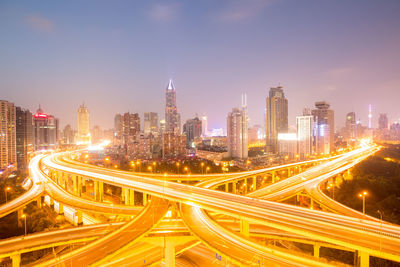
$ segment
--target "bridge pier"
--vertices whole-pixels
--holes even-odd
[[[40,196],[36,198],[37,207],[40,208],[42,207],[42,196]]]
[[[369,267],[369,254],[367,252],[359,251],[359,255],[360,261],[359,260],[360,264],[359,266],[362,267]]]
[[[320,245],[316,244],[314,244],[313,247],[314,250],[313,255],[314,257],[319,258],[320,256]]]
[[[94,181],[94,189],[95,199],[96,201],[103,202],[104,194],[103,186],[103,182],[98,181]]]
[[[78,226],[82,226],[83,224],[83,216],[82,211],[78,210],[76,212],[77,220],[77,224]]]
[[[165,266],[168,267],[175,267],[175,245],[173,241],[168,238],[165,238],[164,250],[164,254]]]
[[[127,188],[122,188],[122,198],[124,201],[125,205],[129,205],[130,204],[129,193],[129,189]]]
[[[129,195],[130,201],[129,201],[131,206],[135,206],[135,191],[131,189],[129,191]]]
[[[249,222],[243,219],[240,219],[240,233],[247,237],[249,237]]]
[[[257,178],[255,175],[252,179],[252,186],[251,187],[252,191],[255,191],[256,189]]]
[[[20,208],[19,210],[18,208],[17,215],[18,228],[21,228],[22,226],[22,220],[20,219],[22,216],[23,212],[23,208]]]
[[[272,171],[272,177],[271,175],[272,180],[272,184],[276,183],[275,182],[275,180],[276,172],[274,171]]]
[[[233,183],[232,181],[232,193],[234,194],[238,193],[236,191],[237,184],[235,180]]]
[[[148,201],[148,198],[146,193],[143,193],[143,206],[146,206]]]
[[[229,192],[229,183],[226,183],[225,186],[225,192]]]
[[[17,255],[13,255],[10,257],[12,261],[12,267],[19,267],[21,263],[21,254],[15,254]]]
[[[64,213],[63,204],[59,202],[58,203],[58,213],[59,215],[63,215]]]

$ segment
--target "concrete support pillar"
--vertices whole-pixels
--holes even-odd
[[[21,218],[23,213],[23,209],[21,208],[19,209],[18,209],[17,213],[18,213],[17,215],[18,219],[17,217],[18,227],[21,228],[22,226],[22,222]]]
[[[36,198],[37,207],[40,208],[42,207],[42,197],[40,196]]]
[[[310,208],[313,209],[314,209],[314,202],[312,198],[310,198]]]
[[[290,168],[288,168],[287,173],[287,177],[290,177],[291,175],[291,173],[292,169]]]
[[[130,205],[129,190],[128,188],[122,188],[123,200],[124,198],[125,205]]]
[[[232,182],[232,193],[235,194],[236,194],[236,182]]]
[[[93,189],[94,193],[94,200],[97,201],[99,200],[99,188],[98,190],[99,185],[98,181],[93,181],[93,185],[94,185]]]
[[[165,266],[168,267],[175,267],[175,246],[173,242],[167,239],[165,240],[164,249],[164,256]]]
[[[104,198],[104,187],[103,182],[98,182],[99,184],[99,188],[98,186],[99,192],[99,201],[102,202],[103,202]]]
[[[314,249],[314,255],[313,253],[314,257],[319,258],[320,256],[320,245],[316,244],[315,243],[313,247]]]
[[[19,254],[15,254],[17,255],[12,255],[11,257],[12,263],[12,267],[19,267],[21,262],[21,255]]]
[[[83,218],[82,211],[78,210],[76,211],[77,221],[77,225],[79,226],[83,225]]]
[[[59,207],[58,214],[63,215],[64,213],[63,204],[61,203],[59,203]]]
[[[81,176],[77,176],[77,195],[80,197],[82,194],[82,178]]]
[[[255,191],[256,189],[257,182],[257,178],[255,175],[252,179],[252,191]]]
[[[240,219],[240,233],[247,237],[249,237],[249,222],[243,219]]]
[[[367,252],[359,251],[360,263],[360,267],[369,267],[369,254]]]
[[[245,183],[245,194],[247,194],[248,190],[248,179],[246,178],[244,179]]]
[[[145,193],[143,193],[143,206],[146,206],[147,204],[147,199],[148,201],[147,197],[147,194]]]
[[[78,195],[78,184],[77,179],[78,181],[78,176],[76,175],[72,175],[73,185],[73,193],[74,195]]]
[[[225,192],[229,192],[229,183],[226,183],[225,186]]]
[[[275,183],[275,179],[276,173],[274,170],[272,173],[272,183]]]
[[[53,209],[54,209],[54,199],[50,197],[49,196],[50,200],[50,208]]]
[[[129,197],[130,201],[129,201],[131,206],[135,206],[135,191],[131,189],[130,191],[129,189]]]

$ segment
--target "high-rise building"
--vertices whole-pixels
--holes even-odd
[[[232,112],[229,113],[227,117],[227,137],[228,157],[239,158],[243,159],[248,157],[248,130],[247,105],[247,100],[242,98],[242,109],[237,108],[233,108]]]
[[[5,168],[11,164],[17,165],[16,139],[16,110],[14,104],[10,102],[4,100],[0,100],[0,134],[0,170]]]
[[[20,107],[16,107],[16,146],[17,160],[18,168],[21,169],[27,168],[29,160],[28,156],[30,152],[32,152],[34,148],[33,145],[33,128],[32,113],[28,110]]]
[[[74,144],[75,142],[75,132],[72,128],[69,124],[65,126],[63,132],[63,143],[67,145]]]
[[[278,145],[278,133],[287,133],[288,129],[288,101],[285,97],[282,85],[277,87],[270,87],[269,95],[266,99],[266,151],[272,153],[277,153]]]
[[[125,112],[122,118],[122,140],[123,144],[127,144],[134,141],[139,137],[140,131],[140,118],[138,113],[131,113],[127,112],[126,114]]]
[[[308,156],[313,154],[313,143],[314,121],[314,117],[310,115],[305,115],[296,117],[297,135],[298,142],[297,146],[298,146],[297,152],[302,159],[306,158]]]
[[[187,147],[191,147],[194,148],[194,141],[201,138],[202,132],[202,122],[197,116],[193,119],[190,119],[186,121],[186,122],[183,126],[183,133],[187,134],[186,135]]]
[[[166,96],[165,117],[165,130],[168,132],[176,132],[180,133],[180,124],[181,126],[180,114],[178,113],[176,101],[176,91],[172,80],[170,80],[168,85],[166,89]]]
[[[174,158],[187,155],[186,154],[186,136],[185,134],[181,134],[174,132],[164,132],[162,135],[162,157],[165,158]]]
[[[295,133],[278,133],[278,151],[279,155],[283,156],[287,156],[290,158],[294,158],[298,153],[298,143],[297,134]]]
[[[331,150],[331,132],[330,125],[323,122],[319,123],[315,123],[314,128],[314,152],[317,154],[329,154]]]
[[[99,144],[103,140],[104,134],[100,126],[97,125],[93,127],[91,131],[91,142],[94,144]]]
[[[312,114],[315,118],[318,130],[316,136],[323,139],[324,147],[326,146],[325,134],[329,134],[329,149],[331,152],[334,148],[334,111],[330,109],[329,110],[330,105],[328,102],[324,101],[320,101],[315,103],[316,109],[312,109]],[[319,142],[318,141],[317,139],[317,144],[322,142],[323,141]],[[326,150],[324,150],[324,153],[326,153]]]
[[[356,121],[356,117],[355,112],[351,112],[346,115],[345,130],[346,134],[345,139],[348,141],[353,141],[355,140],[357,136]]]
[[[379,129],[388,129],[389,125],[388,118],[386,113],[382,113],[384,114],[380,114],[379,117],[378,123],[379,125]]]
[[[35,150],[48,149],[53,149],[57,146],[58,142],[58,127],[59,123],[58,119],[51,115],[45,114],[39,105],[39,108],[33,116],[34,132],[34,146]]]
[[[153,134],[157,134],[158,132],[158,114],[154,112],[148,112],[144,113],[144,133],[147,134],[151,133]]]
[[[90,129],[90,114],[88,108],[83,104],[79,107],[78,112],[78,135],[77,142],[83,144],[90,144],[91,142]]]
[[[202,115],[204,116],[201,116],[202,128],[202,136],[205,137],[209,135],[208,128],[208,119],[206,115]]]

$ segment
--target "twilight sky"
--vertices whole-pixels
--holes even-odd
[[[296,115],[300,115],[304,107],[312,107],[315,101],[327,100],[335,111],[335,124],[340,127],[344,125],[345,113],[352,111],[366,125],[368,104],[373,104],[375,127],[379,113],[388,113],[390,121],[400,120],[400,0],[258,0],[160,1],[0,1],[0,98],[35,111],[39,103],[45,111],[60,118],[62,128],[68,123],[76,128],[77,107],[84,101],[91,111],[91,124],[112,128],[114,114],[128,111],[137,112],[155,111],[164,118],[165,90],[169,78],[173,78],[177,92],[178,108],[183,120],[205,113],[209,118],[209,128],[226,127],[226,115],[234,107],[240,105],[241,93],[247,92],[250,124],[262,124],[266,97],[269,87],[281,84],[289,101],[289,124],[294,125]]]

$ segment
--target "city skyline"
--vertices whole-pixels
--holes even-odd
[[[1,53],[0,80],[2,98],[34,112],[40,104],[46,112],[59,118],[61,129],[68,124],[77,126],[75,111],[84,100],[91,112],[91,125],[99,125],[103,128],[112,128],[114,114],[128,111],[133,113],[156,112],[161,115],[164,107],[163,92],[167,81],[172,77],[177,89],[177,100],[183,121],[203,113],[207,115],[209,128],[225,128],[226,113],[239,104],[239,95],[247,92],[249,125],[263,124],[264,101],[270,87],[282,85],[289,102],[289,125],[294,126],[296,118],[304,107],[313,107],[315,101],[328,101],[335,112],[336,130],[344,126],[347,113],[354,112],[365,126],[368,122],[368,104],[373,106],[373,127],[377,127],[379,113],[387,113],[391,122],[398,120],[400,116],[395,104],[400,95],[398,74],[400,61],[396,48],[400,43],[397,14],[399,2],[389,1],[384,5],[371,1],[346,3],[342,1],[328,2],[308,1],[305,6],[287,1],[253,1],[246,5],[238,1],[205,2],[192,5],[169,1],[144,3],[134,8],[118,2],[113,6],[98,1],[94,12],[75,9],[76,23],[68,20],[67,12],[72,12],[76,2],[60,3],[57,7],[43,3],[18,4],[4,1],[0,5],[0,31],[3,45]],[[91,3],[82,3],[82,7],[90,9]]]

